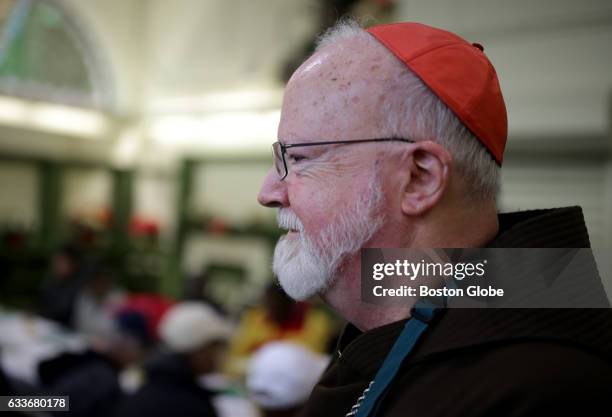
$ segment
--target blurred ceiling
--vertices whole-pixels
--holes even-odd
[[[67,104],[80,104],[101,110],[107,127],[99,135],[102,141],[77,146],[81,154],[108,159],[119,153],[126,162],[125,148],[142,159],[157,161],[158,146],[179,153],[187,149],[221,147],[240,138],[242,146],[267,152],[267,145],[274,137],[284,82],[289,72],[311,48],[314,36],[346,11],[376,22],[415,20],[456,31],[471,41],[481,42],[497,69],[508,106],[511,138],[521,139],[587,136],[597,142],[608,136],[612,85],[612,2],[605,0],[574,1],[570,0],[511,1],[493,0],[360,0],[87,0],[0,0],[0,23],[4,22],[0,53],[0,93],[32,100],[41,99]],[[18,133],[1,129],[0,149],[17,149],[30,139],[16,140]],[[62,152],[73,148],[73,138],[60,139]],[[26,69],[28,80],[18,88],[15,81]],[[31,108],[31,102],[19,102],[18,107]],[[28,152],[37,147],[31,143]]]

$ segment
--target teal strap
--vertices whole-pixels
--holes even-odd
[[[381,402],[383,397],[396,375],[403,361],[411,352],[433,317],[438,307],[424,300],[418,300],[412,311],[412,318],[407,321],[402,331],[382,364],[370,386],[370,388],[358,409],[356,417],[370,417],[374,415]]]

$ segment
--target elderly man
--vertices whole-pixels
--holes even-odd
[[[607,310],[444,310],[425,318],[415,315],[414,300],[407,299],[405,305],[383,306],[364,302],[361,297],[360,248],[465,248],[492,247],[575,248],[590,247],[580,208],[575,207],[498,215],[495,201],[507,132],[506,109],[495,71],[479,44],[471,44],[452,33],[412,22],[373,27],[367,30],[345,21],[323,35],[316,51],[292,76],[286,88],[274,157],[274,166],[265,179],[258,198],[261,204],[278,209],[278,225],[288,231],[275,248],[273,268],[284,290],[297,301],[317,294],[349,322],[341,337],[334,360],[313,391],[303,416],[381,415],[388,416],[508,415],[561,414],[581,412],[606,403],[612,391],[612,321]]]

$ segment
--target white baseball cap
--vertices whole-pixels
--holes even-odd
[[[329,357],[317,354],[297,344],[286,342],[272,342],[265,345],[255,352],[251,359],[247,373],[247,386],[252,400],[265,409],[283,409],[293,407],[304,403],[329,362]]]
[[[208,343],[218,340],[228,340],[231,334],[231,329],[228,323],[221,317],[210,307],[203,303],[197,302],[180,302],[173,306],[162,318],[159,329],[160,338],[169,348],[176,352],[188,352],[193,351],[204,346]]]

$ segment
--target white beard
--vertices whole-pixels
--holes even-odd
[[[334,282],[343,263],[362,248],[382,226],[384,219],[380,212],[383,202],[380,180],[375,176],[368,189],[361,193],[353,205],[340,213],[325,226],[318,236],[311,238],[306,235],[302,222],[289,208],[280,208],[277,217],[279,228],[298,230],[300,232],[291,239],[286,235],[281,237],[275,248],[273,263],[273,270],[285,292],[296,301],[304,300],[329,288]]]

